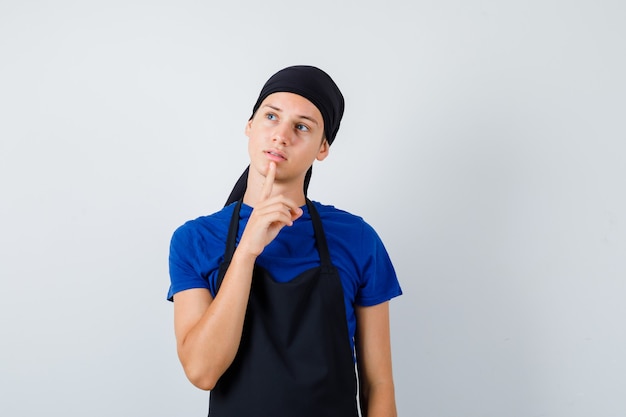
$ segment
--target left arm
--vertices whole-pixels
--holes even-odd
[[[357,329],[355,337],[360,386],[360,404],[363,417],[397,417],[392,371],[389,314],[389,301],[374,306],[366,307],[356,306]]]

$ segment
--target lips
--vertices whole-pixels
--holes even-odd
[[[276,161],[282,160],[286,160],[287,159],[284,153],[281,152],[277,150],[269,150],[265,151],[266,154],[267,155],[272,159]]]

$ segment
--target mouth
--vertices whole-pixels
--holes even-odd
[[[276,161],[285,160],[287,159],[285,155],[281,152],[274,150],[268,150],[264,152],[267,155],[272,159]]]

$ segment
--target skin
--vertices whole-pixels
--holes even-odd
[[[280,92],[272,94],[265,99],[251,120],[246,123],[245,132],[249,139],[250,170],[244,202],[254,208],[234,254],[219,291],[214,299],[207,289],[191,289],[174,294],[174,321],[178,355],[188,379],[200,389],[211,390],[233,361],[240,342],[255,260],[284,227],[290,227],[303,213],[301,207],[306,203],[303,187],[306,172],[315,160],[322,161],[328,156],[329,146],[324,137],[323,119],[318,109],[306,99],[296,94]],[[391,358],[388,302],[370,307],[356,307],[357,327],[356,339],[357,363],[360,375],[360,401],[364,417],[396,417]]]

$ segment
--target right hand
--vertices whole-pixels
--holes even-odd
[[[237,249],[239,251],[243,250],[254,256],[260,255],[264,249],[278,234],[283,227],[293,225],[293,222],[300,217],[303,213],[302,209],[293,201],[281,195],[272,196],[272,192],[276,171],[276,164],[270,161],[261,194],[261,197],[254,208],[248,221]]]

